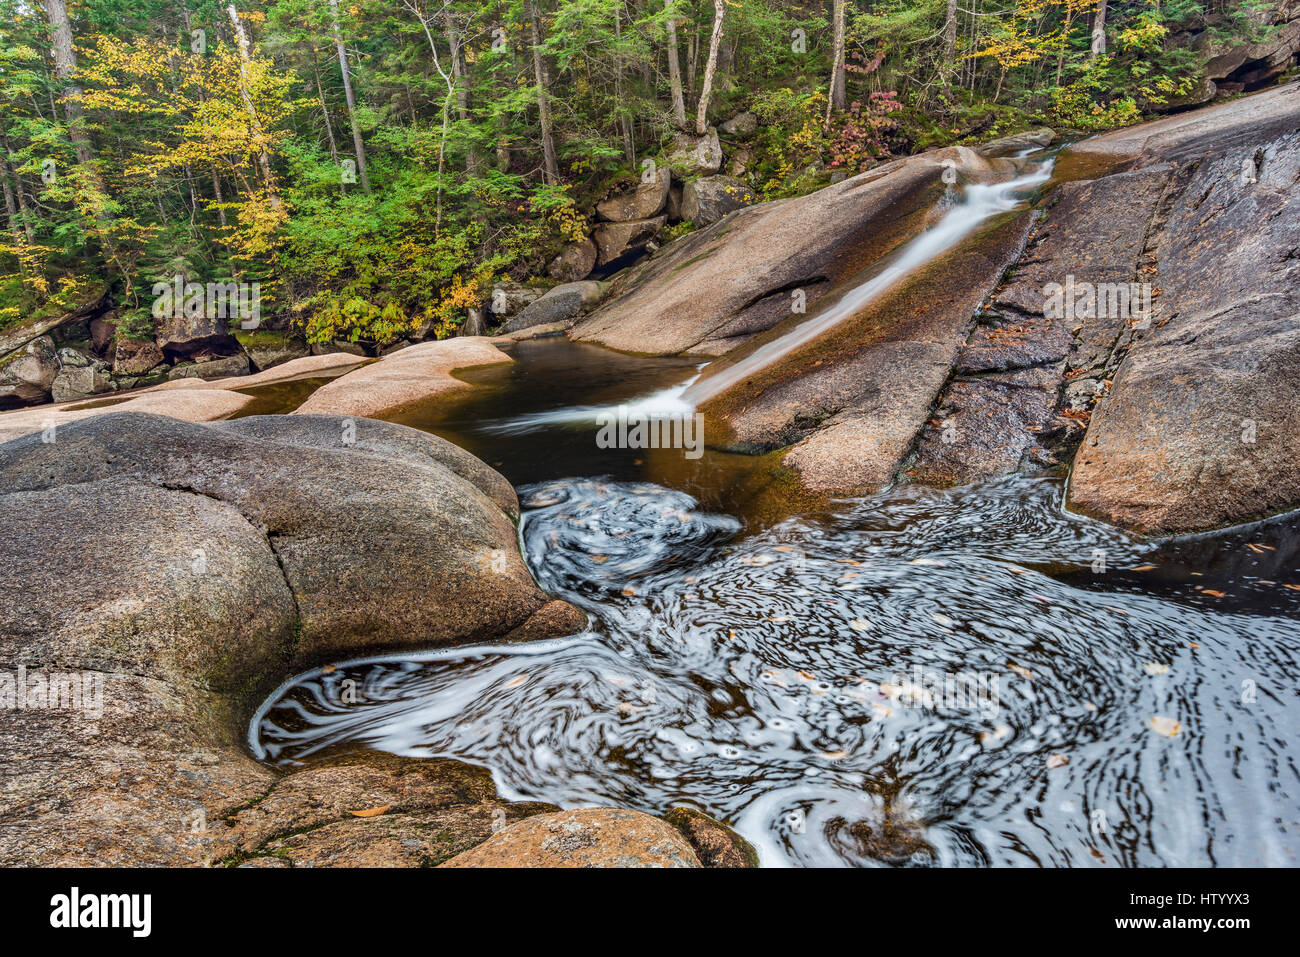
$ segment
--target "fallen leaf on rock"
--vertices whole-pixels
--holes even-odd
[[[1016,664],[1008,665],[1009,669],[1027,679],[1028,680],[1034,680],[1034,675],[1032,672],[1025,668]]]
[[[391,804],[387,804],[379,807],[369,809],[347,812],[356,817],[360,817],[364,818],[378,816],[383,814],[390,809]]]
[[[1203,589],[1201,593],[1213,597],[1219,598],[1226,597],[1226,593],[1212,589]]]

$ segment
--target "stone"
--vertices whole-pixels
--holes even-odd
[[[440,395],[468,388],[468,384],[451,376],[453,370],[513,361],[492,344],[492,340],[479,337],[459,337],[420,343],[348,373],[318,388],[293,414],[330,413],[341,415],[377,417],[394,414],[413,408]]]
[[[340,340],[334,340],[328,343],[312,343],[309,350],[313,356],[326,355],[332,353],[346,353],[360,357],[367,357],[366,348],[357,343]]]
[[[241,353],[237,355],[202,359],[194,362],[174,366],[168,375],[169,381],[184,378],[198,378],[206,380],[229,377],[246,376],[250,373],[250,364],[248,356]]]
[[[172,360],[182,360],[198,354],[229,354],[237,348],[237,342],[224,318],[204,316],[193,317],[182,315],[155,319],[156,331],[156,345]]]
[[[46,405],[0,414],[0,443],[35,433],[45,433],[55,437],[62,428],[81,420],[112,412],[141,412],[193,422],[203,422],[223,419],[241,412],[257,402],[253,396],[222,389],[207,390],[188,388],[174,391],[147,391],[126,395],[112,395],[66,405]],[[182,380],[199,384],[198,380]]]
[[[692,847],[678,831],[660,819],[639,811],[604,808],[584,808],[528,817],[503,829],[478,846],[452,858],[441,867],[540,867],[553,868],[584,867],[637,867],[684,868],[699,867],[700,863]]]
[[[887,253],[920,231],[943,186],[940,178],[945,169],[938,154],[898,161],[805,196],[747,207],[720,222],[688,234],[615,281],[606,305],[575,325],[571,336],[625,351],[660,355],[681,354],[708,340],[757,300],[816,281],[846,282],[867,263]]]
[[[714,176],[701,179],[689,180],[684,184],[681,209],[682,219],[691,222],[697,227],[707,226],[723,218],[726,214],[754,203],[757,198],[756,194],[741,181],[729,176]]]
[[[594,230],[593,236],[598,252],[597,265],[608,264],[631,250],[644,247],[666,224],[666,217],[661,215],[651,219],[602,224]]]
[[[248,357],[253,369],[260,372],[310,355],[310,349],[304,340],[285,333],[271,330],[258,330],[251,332],[237,332],[236,337]]]
[[[445,758],[419,759],[397,757],[379,752],[364,752],[326,761],[284,776],[264,799],[236,814],[231,821],[231,838],[236,847],[232,860],[280,860],[298,867],[434,866],[480,843],[509,824],[529,816],[559,810],[552,805],[535,802],[506,802],[498,799],[488,770]],[[359,817],[352,812],[384,807],[382,814]]]
[[[48,398],[59,368],[54,341],[50,336],[40,336],[29,341],[22,348],[0,360],[0,404],[22,405],[38,403]]]
[[[601,297],[601,285],[594,281],[584,281],[555,286],[503,327],[502,334],[511,334],[538,326],[573,320],[599,302]]]
[[[721,168],[723,153],[716,129],[710,127],[703,136],[681,131],[674,134],[667,159],[668,166],[682,178],[715,173]]]
[[[580,242],[566,244],[548,266],[548,276],[563,283],[579,281],[585,279],[595,267],[598,254],[597,246],[589,237]]]
[[[164,362],[165,358],[162,348],[155,341],[135,339],[119,334],[114,338],[113,355],[113,374],[118,375],[140,375],[148,372]]]
[[[718,129],[721,134],[729,136],[745,137],[757,130],[758,120],[756,115],[751,112],[745,111],[720,124]]]
[[[650,219],[658,215],[665,207],[672,179],[671,171],[666,168],[658,168],[649,182],[642,181],[634,189],[610,197],[596,204],[596,213],[602,219],[614,222]]]
[[[518,313],[541,296],[545,290],[516,283],[503,281],[495,284],[490,293],[487,308],[498,323]]]
[[[109,377],[110,367],[105,363],[77,350],[64,348],[58,353],[62,368],[52,384],[51,395],[53,402],[59,403],[76,401],[113,390],[116,386]]]
[[[522,562],[504,496],[518,509],[506,480],[449,443],[401,425],[328,417],[255,416],[210,427],[134,413],[108,413],[61,427],[55,442],[32,435],[0,446],[0,518],[12,532],[0,539],[0,633],[9,666],[62,683],[70,707],[0,709],[0,863],[9,866],[191,866],[275,857],[305,864],[432,864],[470,847],[510,822],[553,807],[500,801],[486,771],[457,763],[355,754],[287,775],[255,762],[242,745],[251,712],[287,676],[330,660],[463,640],[555,635],[581,627],[586,616],[538,591]],[[174,390],[153,397],[229,396],[221,390]],[[383,823],[352,813],[388,805]]]
[[[1255,138],[1244,152],[1237,136],[1228,133],[1216,146],[1201,140],[1202,162],[1184,168],[1181,187],[1158,236],[1153,281],[1161,288],[1155,323],[1136,332],[1110,388],[1098,403],[1077,456],[1069,491],[1069,507],[1151,536],[1201,531],[1261,518],[1300,506],[1300,313],[1295,294],[1300,285],[1300,208],[1292,185],[1300,175],[1300,102],[1295,103],[1290,131]]]
[[[690,842],[703,866],[711,868],[755,868],[759,866],[759,856],[751,844],[733,830],[694,808],[682,806],[673,808],[664,816],[664,820],[676,828]]]
[[[109,359],[111,347],[115,336],[117,326],[115,313],[109,313],[90,320],[89,329],[91,336],[92,350],[97,357]]]
[[[457,330],[457,337],[471,337],[484,336],[488,334],[487,324],[485,320],[483,310],[477,307],[469,307],[466,312],[466,316]]]

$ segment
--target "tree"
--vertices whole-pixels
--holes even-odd
[[[726,10],[725,0],[714,0],[714,19],[704,77],[697,109],[696,124],[696,134],[703,135],[707,129],[707,114],[718,58],[718,52],[721,41]]]
[[[832,63],[826,119],[828,127],[833,113],[843,112],[846,106],[845,39],[846,0],[833,0],[833,48]]]
[[[532,43],[531,47],[535,81],[537,88],[537,103],[543,154],[543,165],[544,183],[555,184],[559,179],[558,164],[552,132],[550,109],[550,81],[544,60],[542,47],[543,39],[541,17],[535,0],[529,0],[527,6]]]
[[[338,58],[353,142],[358,174],[364,190],[369,193],[371,189],[364,146],[356,113],[356,103],[346,51],[338,19],[338,0],[330,0],[331,27]]]
[[[674,121],[681,128],[685,129],[687,122],[678,53],[678,41],[676,27],[677,22],[673,12],[674,0],[665,0],[665,7],[668,12],[666,23],[667,51],[670,91]]]
[[[1091,57],[1095,58],[1106,54],[1106,23],[1108,0],[1098,0],[1091,35]]]

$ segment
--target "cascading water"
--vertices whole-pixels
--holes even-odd
[[[1032,162],[1030,171],[1000,182],[989,184],[972,182],[962,185],[959,198],[947,194],[940,204],[946,211],[938,222],[880,263],[873,277],[784,335],[766,343],[744,358],[712,375],[706,373],[694,381],[680,396],[681,405],[691,408],[745,380],[783,356],[816,339],[835,326],[860,312],[868,304],[908,275],[951,250],[991,217],[1014,209],[1024,201],[1025,194],[1046,182],[1051,176],[1053,159],[1046,158]]]

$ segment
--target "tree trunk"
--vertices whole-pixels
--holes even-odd
[[[667,50],[670,87],[674,120],[679,127],[685,129],[687,124],[682,82],[678,53],[678,42],[676,28],[676,20],[670,15],[667,21]],[[665,6],[670,12],[675,0],[665,0]]]
[[[942,70],[946,77],[955,63],[956,44],[958,23],[958,0],[947,0],[946,10],[943,34],[944,41]]]
[[[832,114],[843,112],[847,105],[846,96],[845,59],[846,0],[833,0],[833,52],[826,121],[825,125],[829,127]]]
[[[323,91],[323,87],[315,56],[315,50],[313,50],[312,60],[313,70],[328,141],[330,154],[333,162],[337,166],[339,162],[337,143],[333,132],[327,104]]]
[[[82,108],[78,98],[82,92],[80,86],[75,82],[76,62],[72,33],[67,13],[65,0],[44,0],[50,26],[55,70],[63,88],[64,110],[68,125],[70,138],[79,164],[88,169],[92,169],[93,151],[89,137],[82,122]]]
[[[557,183],[559,179],[557,158],[552,134],[549,95],[549,78],[542,53],[542,32],[540,15],[536,1],[528,0],[527,6],[531,29],[533,66],[538,92],[539,123],[541,130],[543,153],[543,172],[544,182],[551,184]]]
[[[1092,32],[1091,54],[1093,58],[1106,54],[1106,38],[1105,29],[1108,0],[1098,0]]]
[[[339,62],[358,171],[363,188],[368,194],[371,190],[366,162],[364,146],[356,117],[356,104],[346,52],[338,20],[338,0],[330,0],[332,32]]]
[[[241,23],[235,6],[232,2],[227,5],[227,11],[235,36],[240,62],[241,83],[240,90],[246,111],[254,128],[261,132],[261,122],[244,80],[251,57],[250,43]],[[272,205],[279,205],[278,193],[268,154],[264,148],[258,153],[258,165]]]
[[[718,51],[721,40],[726,9],[725,0],[714,0],[714,18],[709,51],[696,117],[696,134],[703,135],[707,129],[707,112],[717,65]]]

